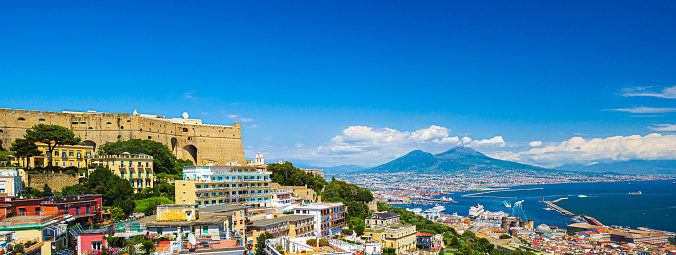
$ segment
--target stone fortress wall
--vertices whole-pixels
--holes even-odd
[[[59,112],[38,111],[0,108],[0,138],[3,142],[3,147],[9,148],[14,140],[23,137],[28,129],[37,124],[61,125],[68,128],[87,145],[95,147],[110,142],[133,139],[144,139],[160,142],[168,146],[179,159],[185,159],[193,161],[197,165],[205,165],[211,163],[215,165],[224,165],[230,162],[246,163],[241,137],[241,123],[235,123],[231,126],[213,125],[202,124],[199,119],[176,118],[168,119],[161,115],[118,113],[76,112],[65,111]]]

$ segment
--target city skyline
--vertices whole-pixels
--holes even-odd
[[[100,3],[8,2],[0,4],[0,32],[9,39],[0,41],[3,50],[1,83],[14,89],[1,94],[2,108],[56,111],[66,110],[160,114],[179,118],[184,111],[208,124],[228,125],[241,121],[244,147],[248,160],[261,151],[269,161],[281,159],[319,167],[350,164],[366,166],[379,165],[417,148],[436,154],[456,146],[469,146],[492,157],[550,167],[563,164],[604,162],[637,159],[676,159],[676,104],[676,57],[674,24],[676,3],[660,0],[649,5],[635,2],[591,3],[584,2],[546,3],[533,1],[464,3],[435,2],[419,3],[383,2],[301,3],[219,3],[146,2],[123,5]]]

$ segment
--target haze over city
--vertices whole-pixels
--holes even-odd
[[[378,165],[417,149],[436,154],[456,146],[469,146],[491,157],[547,167],[638,159],[676,159],[676,104],[676,58],[675,2],[663,1],[650,6],[637,1],[587,2],[584,8],[570,2],[543,2],[539,1],[433,2],[413,3],[402,1],[338,2],[204,2],[146,1],[124,5],[102,2],[41,2],[0,2],[0,32],[6,40],[0,40],[0,82],[7,89],[0,96],[4,108],[57,111],[66,110],[110,112],[136,112],[180,117],[183,112],[212,124],[242,123],[242,139],[248,160],[261,151],[269,161],[284,160],[311,166],[357,165],[367,167]]]

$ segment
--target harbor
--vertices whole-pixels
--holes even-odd
[[[564,216],[571,217],[573,221],[578,222],[585,222],[593,225],[600,226],[604,226],[603,224],[594,218],[589,216],[583,215],[578,215],[571,212],[555,204],[555,203],[563,200],[568,199],[567,197],[565,198],[560,198],[556,200],[552,201],[544,201],[546,200],[538,201],[543,203],[548,206],[547,207],[556,211],[562,215]]]

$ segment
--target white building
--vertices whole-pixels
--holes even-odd
[[[294,214],[313,215],[315,216],[315,229],[319,231],[322,237],[340,233],[345,225],[345,205],[342,203],[312,203],[310,204],[305,204],[299,205],[294,208]]]
[[[254,163],[259,164],[265,164],[264,162],[264,158],[262,153],[260,152],[258,152],[255,157],[255,159]]]
[[[0,196],[12,197],[16,197],[20,195],[24,188],[23,186],[22,179],[20,172],[24,170],[13,168],[0,168]]]

